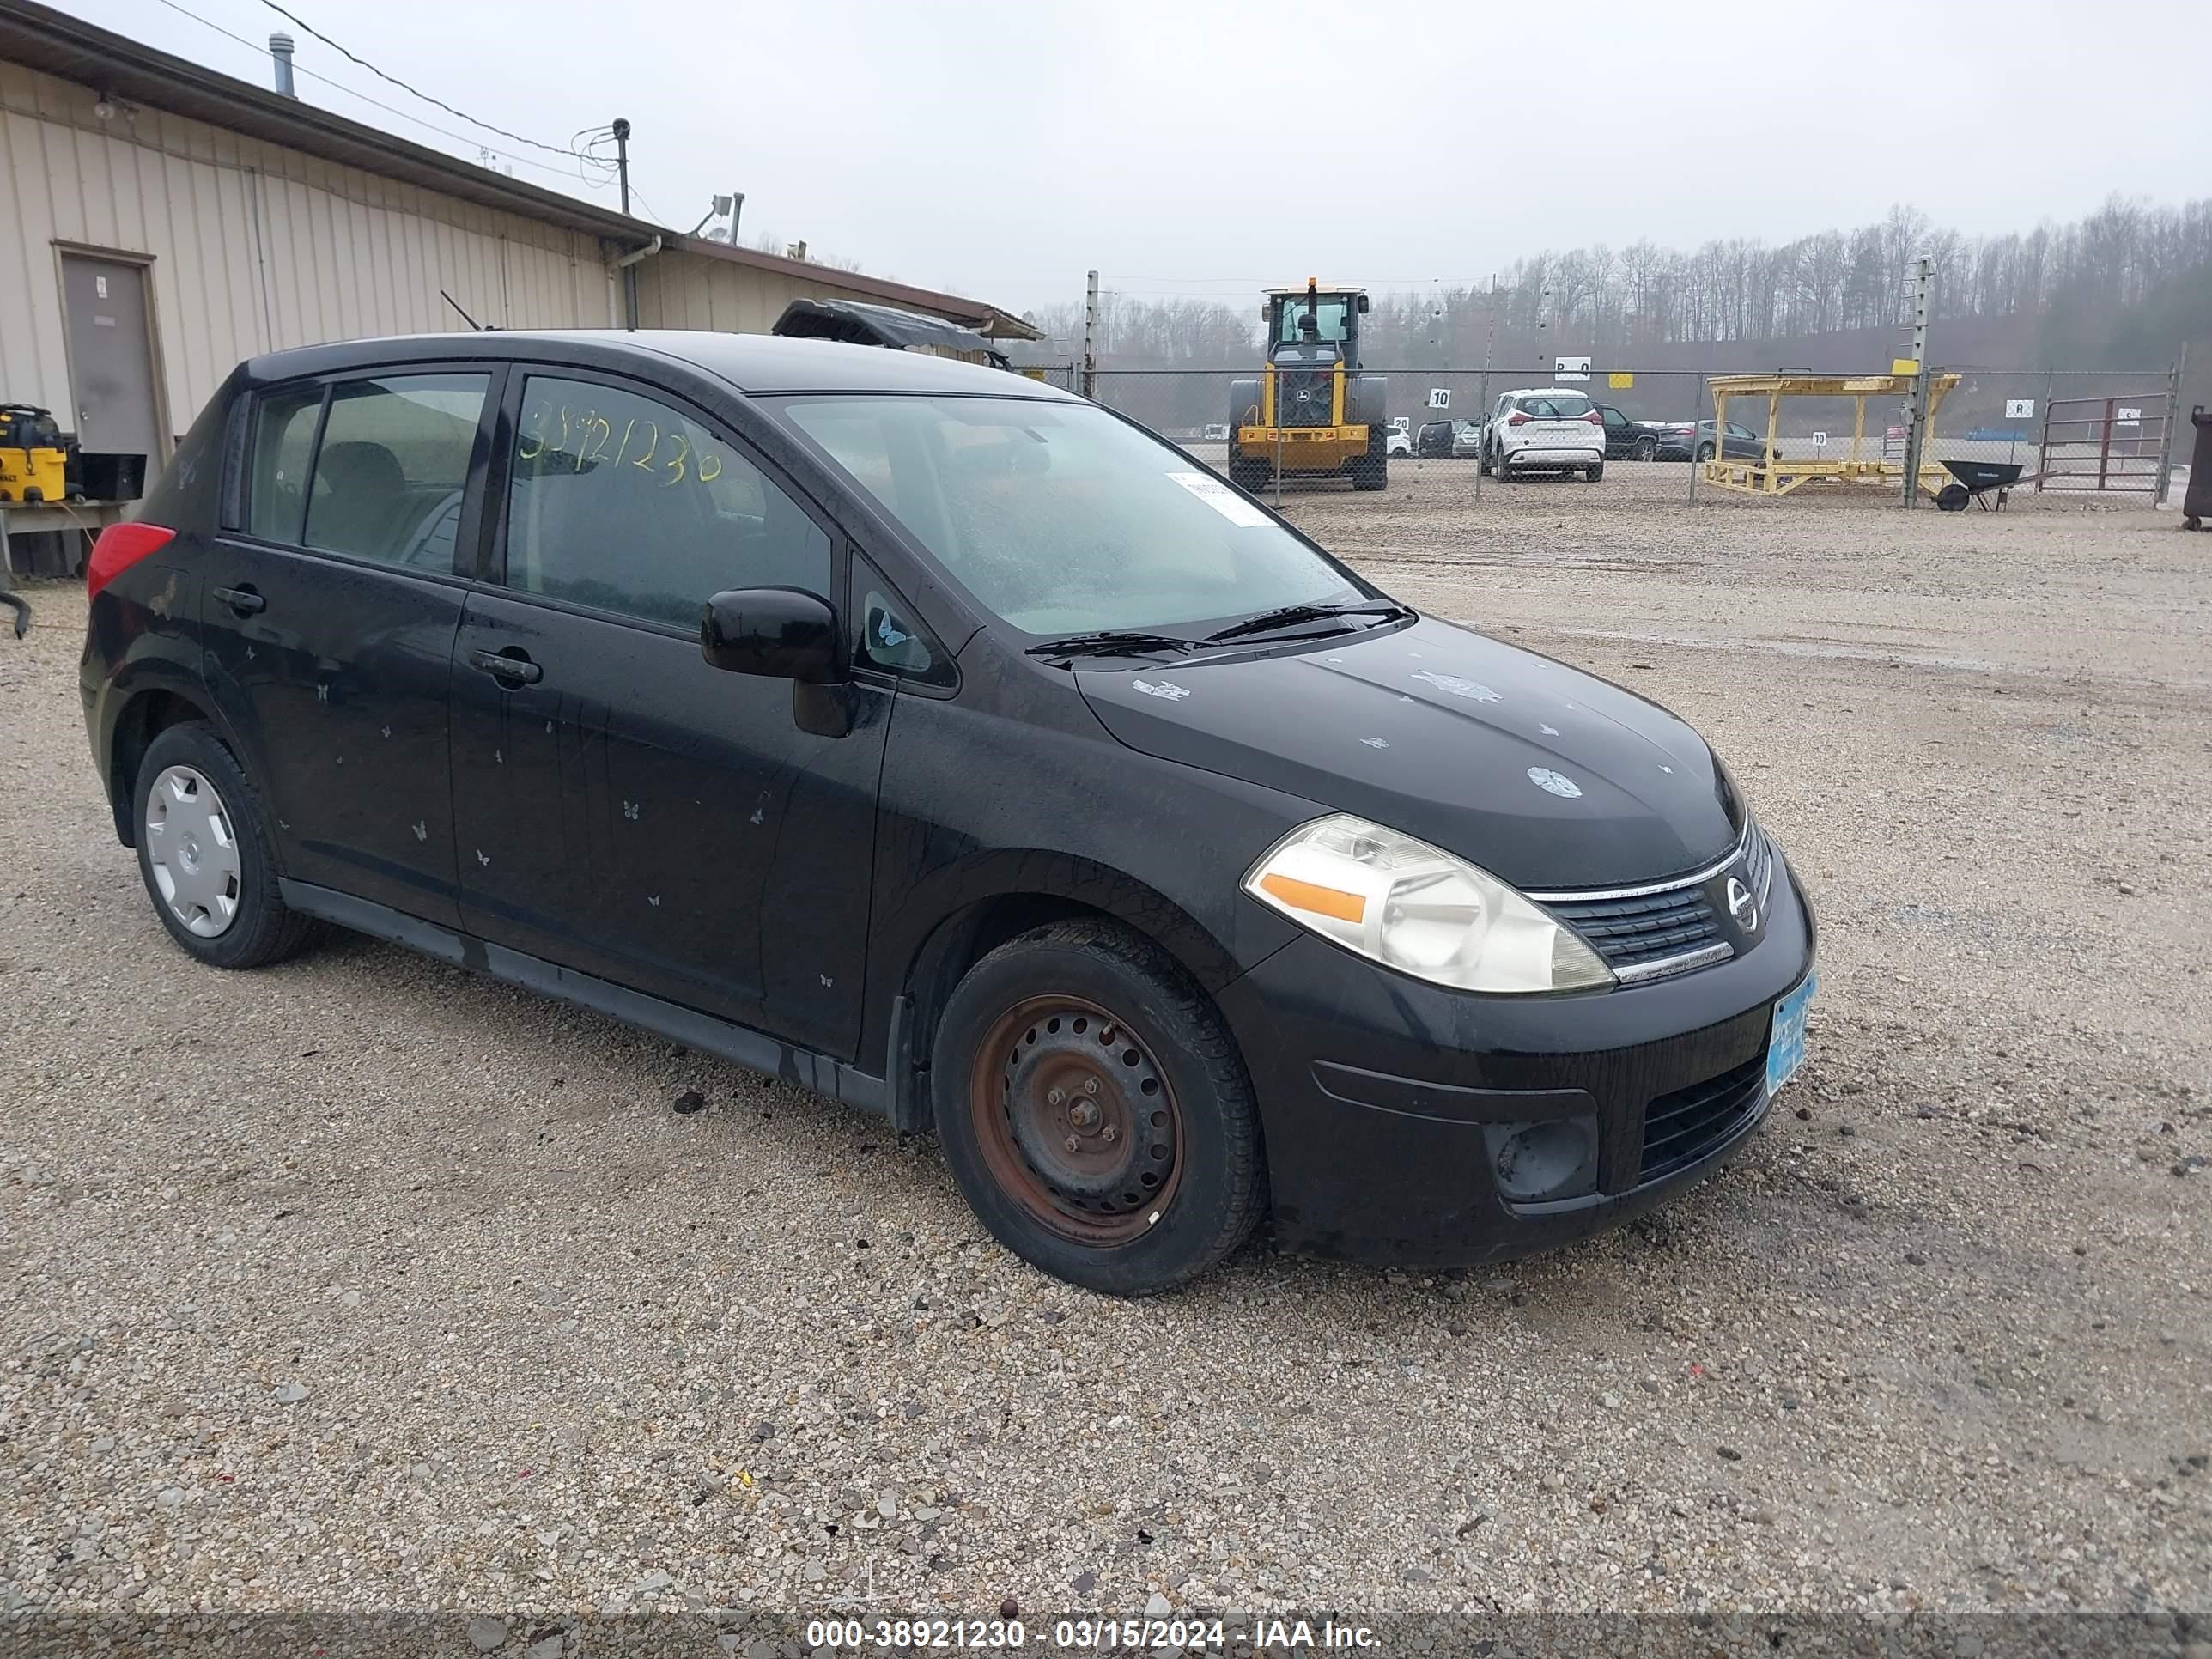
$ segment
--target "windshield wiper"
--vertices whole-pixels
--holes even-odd
[[[1379,600],[1347,605],[1306,603],[1287,605],[1242,620],[1204,636],[1206,643],[1214,643],[1267,632],[1306,623],[1363,614],[1408,615],[1407,608],[1392,600]]]
[[[1026,647],[1026,654],[1042,657],[1139,655],[1188,652],[1201,642],[1189,638],[1137,630],[1105,630],[1072,635]]]

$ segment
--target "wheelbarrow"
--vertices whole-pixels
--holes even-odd
[[[1970,501],[1987,511],[2002,509],[2010,489],[2021,482],[2022,466],[2015,463],[1998,463],[1978,460],[1945,459],[1942,464],[1956,482],[1945,485],[1934,495],[1938,508],[1949,512],[1965,511]],[[1994,493],[1994,507],[1989,497]]]

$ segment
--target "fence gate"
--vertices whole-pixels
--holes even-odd
[[[2160,489],[2160,470],[2172,434],[2172,397],[2168,386],[2101,398],[2054,398],[2046,403],[2035,484],[2036,490],[2142,493],[2156,499]]]

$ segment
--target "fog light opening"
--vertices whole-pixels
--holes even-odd
[[[1489,1137],[1494,1173],[1501,1194],[1512,1202],[1532,1202],[1583,1195],[1595,1188],[1596,1140],[1594,1121],[1583,1116],[1532,1123],[1492,1126]]]

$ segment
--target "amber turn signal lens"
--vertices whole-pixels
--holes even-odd
[[[1289,907],[1355,923],[1363,921],[1366,901],[1362,896],[1271,872],[1262,877],[1258,884]]]

